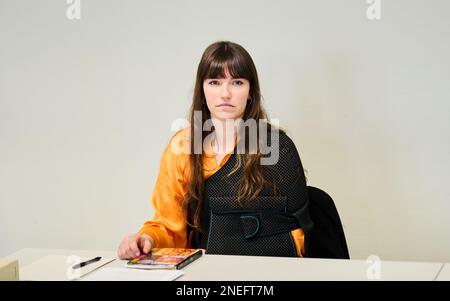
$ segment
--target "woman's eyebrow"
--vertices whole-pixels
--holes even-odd
[[[228,78],[222,77],[210,77],[212,78],[207,78],[204,80],[221,80],[226,79]],[[236,78],[232,77],[231,76],[230,80],[246,80],[245,78],[241,77]]]

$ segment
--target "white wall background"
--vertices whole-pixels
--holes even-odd
[[[277,118],[295,141],[308,174],[309,184],[321,187],[333,196],[343,221],[352,257],[363,259],[372,254],[391,260],[450,261],[450,184],[450,121],[450,2],[446,0],[381,0],[381,20],[369,21],[365,13],[369,5],[365,0],[226,1],[186,0],[153,1],[81,0],[81,20],[69,20],[66,16],[67,3],[63,0],[29,1],[0,0],[0,257],[26,247],[89,249],[115,249],[124,235],[134,232],[153,215],[150,198],[156,178],[161,154],[172,133],[170,127],[173,120],[186,117],[193,89],[196,68],[202,52],[210,43],[224,39],[240,43],[250,52],[258,68],[266,107],[271,118]]]

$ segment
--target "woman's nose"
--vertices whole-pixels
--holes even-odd
[[[222,97],[230,97],[231,95],[231,91],[230,87],[231,88],[228,84],[224,84],[222,90]]]

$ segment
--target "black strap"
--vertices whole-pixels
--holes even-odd
[[[309,235],[311,231],[314,226],[314,224],[310,217],[309,213],[307,212],[308,204],[307,202],[304,206],[297,211],[292,214],[292,215],[296,220],[298,224],[302,229],[304,231],[305,235]]]
[[[241,214],[240,218],[243,232],[245,236],[245,238],[250,239],[254,237],[260,237],[289,232],[291,230],[295,229],[299,227],[296,219],[292,216],[279,212],[257,212],[251,213]]]
[[[310,231],[313,227],[313,223],[306,212],[306,205],[299,210],[291,214],[289,214],[282,212],[271,211],[249,212],[240,215],[240,217],[242,228],[245,238],[250,239],[254,237],[262,237],[281,233],[285,233],[295,229],[300,228],[304,231],[305,235],[309,235]]]

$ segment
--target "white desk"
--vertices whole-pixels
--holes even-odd
[[[296,258],[240,256],[204,255],[183,269],[184,273],[178,280],[183,281],[199,280],[204,281],[244,281],[248,280],[261,281],[279,281],[288,280],[292,281],[309,280],[354,280],[358,281],[371,280],[435,280],[442,269],[443,263],[411,262],[383,261],[379,262],[379,279],[370,279],[367,275],[371,265],[364,260],[343,260]],[[58,250],[49,249],[23,249],[6,257],[9,258],[19,258],[20,279],[35,280],[46,279],[44,270],[41,274],[31,273],[27,265],[47,255],[75,255],[81,257],[94,257],[99,256],[116,257],[116,252],[110,251]],[[126,261],[116,260],[105,266],[123,266]],[[33,278],[26,277],[28,272]],[[447,267],[444,272],[450,270],[447,263]]]
[[[334,281],[347,280],[363,281],[372,280],[434,280],[440,270],[442,263],[406,262],[381,261],[379,265],[380,269],[380,279],[369,279],[368,270],[371,265],[364,260],[346,260],[324,259],[298,258],[263,257],[233,256],[206,255],[186,268],[186,274],[178,280],[202,280],[223,281],[236,280],[240,281],[253,280],[262,281],[266,280],[277,281],[284,281],[295,280],[293,281],[326,280]],[[370,272],[369,275],[375,275]]]
[[[95,256],[113,257],[117,257],[117,253],[112,251],[82,250],[75,250],[55,249],[33,248],[26,248],[18,251],[5,257],[7,259],[11,258],[15,258],[19,259],[19,268],[21,269],[30,264],[45,256],[50,255],[63,255],[68,256],[73,255],[81,257],[92,257],[93,254],[97,254]]]
[[[441,281],[450,281],[450,263],[447,263],[443,266],[441,271],[436,279],[436,280]]]

